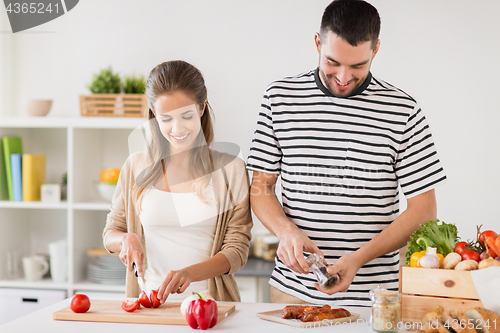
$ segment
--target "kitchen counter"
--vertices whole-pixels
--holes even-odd
[[[140,324],[88,322],[66,321],[52,320],[52,313],[68,306],[70,300],[64,300],[40,310],[0,326],[0,333],[31,333],[36,332],[65,333],[69,332],[74,333],[108,333],[112,332],[129,333],[146,332],[150,333],[161,332],[196,332],[188,326],[178,325]],[[236,311],[218,325],[208,331],[213,332],[266,332],[273,331],[273,333],[288,332],[296,332],[297,328],[260,319],[256,316],[256,312],[270,311],[283,308],[284,304],[260,303],[235,303]],[[347,307],[348,311],[361,314],[360,319],[355,323],[332,326],[327,326],[311,328],[315,332],[333,331],[338,333],[357,332],[374,333],[367,324],[370,314],[370,308]],[[406,332],[404,329],[399,332]]]
[[[240,270],[233,275],[238,276],[243,276],[264,277],[270,277],[275,265],[274,261],[266,261],[266,260],[254,257],[250,257],[247,262],[245,266]]]

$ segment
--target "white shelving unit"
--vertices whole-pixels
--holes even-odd
[[[130,118],[78,117],[70,118],[42,117],[17,117],[13,118],[0,118],[0,136],[21,136],[24,153],[47,154],[46,183],[59,183],[62,175],[68,172],[68,186],[67,201],[54,204],[38,202],[18,202],[0,201],[0,227],[2,231],[0,235],[0,288],[12,288],[58,290],[64,290],[69,297],[76,292],[109,292],[124,293],[125,289],[124,285],[108,285],[91,283],[86,278],[86,269],[89,258],[85,254],[90,247],[102,247],[102,231],[111,204],[100,199],[95,184],[99,179],[100,170],[107,168],[121,168],[129,153],[128,138],[132,131],[147,120],[140,118]],[[54,283],[50,278],[34,282],[29,282],[23,279],[7,279],[7,264],[14,256],[19,261],[21,256],[48,252],[48,243],[61,239],[67,239],[68,247],[68,280],[64,283]],[[22,265],[18,262],[20,272],[22,277]]]

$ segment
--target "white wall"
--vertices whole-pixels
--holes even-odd
[[[14,90],[12,86],[13,80],[13,56],[14,48],[13,46],[14,36],[11,31],[6,12],[0,11],[0,83],[0,117],[3,111],[9,110],[13,108],[13,94]]]
[[[322,12],[330,0],[276,0],[268,1],[194,0],[178,1],[156,0],[84,0],[64,16],[39,27],[13,35],[0,34],[3,45],[12,37],[13,56],[8,67],[13,69],[13,108],[0,110],[3,115],[22,114],[22,99],[36,97],[52,97],[55,101],[50,116],[79,116],[78,95],[88,93],[87,86],[96,72],[109,65],[122,74],[141,73],[147,75],[154,66],[166,60],[183,59],[199,67],[205,76],[209,92],[209,100],[215,110],[218,140],[237,142],[247,156],[263,91],[272,80],[306,71],[316,67],[318,57],[313,44],[313,35],[318,29]],[[449,178],[448,183],[437,189],[440,220],[457,224],[462,238],[474,238],[476,224],[484,224],[486,228],[500,230],[500,215],[498,211],[500,179],[500,153],[496,146],[500,141],[498,126],[500,111],[497,101],[496,83],[500,74],[500,45],[498,41],[500,0],[485,0],[477,3],[466,0],[372,0],[382,18],[381,48],[372,69],[374,75],[403,89],[420,102],[428,118],[443,165]]]

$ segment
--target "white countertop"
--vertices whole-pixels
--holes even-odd
[[[65,333],[109,333],[113,332],[128,333],[146,332],[150,333],[161,332],[194,332],[188,325],[167,325],[149,324],[110,323],[66,321],[52,320],[52,313],[68,306],[69,300],[62,301],[0,326],[0,333],[31,333],[36,332]],[[270,332],[276,333],[285,332],[294,332],[302,329],[260,319],[256,316],[257,312],[271,311],[284,308],[285,304],[262,303],[233,303],[236,307],[235,312],[208,331],[215,332],[257,332],[261,333]],[[315,332],[321,332],[325,331],[341,333],[348,332],[359,332],[374,333],[368,325],[370,314],[370,308],[346,307],[349,311],[360,314],[360,318],[357,323],[353,323],[336,326],[328,326],[309,328],[304,328]]]

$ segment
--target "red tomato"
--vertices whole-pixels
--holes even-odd
[[[486,239],[486,238],[490,237],[494,239],[499,235],[495,232],[491,230],[488,230],[480,233],[478,240],[482,243],[484,243]]]
[[[468,243],[464,241],[462,241],[457,243],[454,249],[454,251],[462,256],[465,251],[468,251],[465,246]]]
[[[158,294],[158,290],[152,290],[151,293],[151,297],[153,304],[152,303],[153,308],[156,308],[160,306],[160,301],[157,296]]]
[[[467,250],[460,256],[462,256],[462,260],[474,260],[478,262],[480,262],[480,255],[478,252],[471,250]]]
[[[141,304],[140,305],[139,299],[133,300],[124,299],[121,305],[122,309],[128,312],[132,312],[140,308]]]
[[[70,308],[73,312],[78,313],[82,313],[87,312],[90,308],[91,304],[88,296],[83,294],[75,294],[72,298],[70,304]]]
[[[142,291],[139,297],[139,301],[142,306],[147,308],[151,308],[152,306],[151,302],[149,298],[144,291]]]

